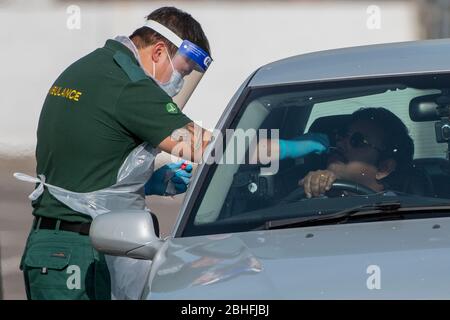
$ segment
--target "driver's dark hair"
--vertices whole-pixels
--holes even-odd
[[[408,169],[412,166],[414,151],[414,144],[412,138],[410,137],[408,129],[399,117],[387,109],[382,107],[369,107],[365,108],[362,108],[356,111],[351,115],[350,122],[351,123],[362,120],[372,122],[383,131],[383,135],[382,139],[383,145],[383,151],[379,159],[379,162],[387,159],[394,159],[396,162],[396,172],[402,171]]]
[[[177,35],[183,40],[188,40],[201,48],[211,55],[209,42],[200,24],[189,14],[175,7],[162,7],[150,13],[146,18],[146,20],[154,20],[165,26]],[[166,45],[170,54],[175,54],[177,50],[177,47],[164,37],[148,27],[140,27],[133,32],[129,37],[135,44],[138,49],[144,48],[154,44],[162,40]]]

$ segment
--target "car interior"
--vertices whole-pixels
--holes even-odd
[[[263,206],[274,205],[292,190],[298,189],[298,181],[310,171],[325,168],[326,155],[311,154],[301,159],[289,159],[281,161],[279,171],[275,176],[260,175],[254,166],[242,164],[239,169],[234,175],[234,179],[221,213],[221,218],[229,217],[239,212],[254,210]],[[415,158],[412,167],[408,168],[404,175],[395,181],[389,181],[389,185],[396,191],[419,196],[441,198],[450,198],[450,162],[443,157],[428,157],[426,158]],[[425,122],[430,126],[435,127],[436,133],[440,132],[445,135],[446,125],[448,118],[437,114],[436,110],[441,108],[436,99],[443,99],[441,94],[416,97],[410,101],[409,114],[412,121],[417,122]],[[265,119],[260,128],[271,128],[276,123],[283,123],[283,130],[279,134],[286,137],[295,136],[298,132],[299,124],[292,121],[283,121],[283,119],[304,118],[304,113],[308,108],[298,108],[298,105],[289,106],[285,99],[284,107],[272,108],[270,116]],[[344,126],[350,118],[350,114],[326,115],[315,119],[305,133],[324,133],[329,137],[331,145],[335,145],[336,129]],[[448,139],[444,138],[436,142],[448,144]],[[252,183],[257,191],[253,193],[249,188]],[[441,123],[440,127],[434,123]]]
[[[419,201],[445,201],[450,198],[450,165],[448,152],[450,145],[450,93],[443,87],[441,78],[439,85],[432,86],[426,79],[421,79],[418,83],[410,84],[406,82],[383,82],[362,86],[333,87],[329,89],[294,91],[290,88],[284,91],[277,89],[250,97],[246,109],[242,107],[234,122],[236,128],[279,129],[279,139],[290,139],[305,133],[320,133],[328,135],[332,147],[336,142],[336,130],[345,126],[353,112],[365,106],[383,106],[398,115],[408,128],[414,141],[416,151],[412,166],[405,169],[401,177],[389,180],[390,189],[398,194],[404,194]],[[291,204],[297,208],[296,212],[323,207],[325,211],[342,206],[342,201],[330,198],[326,201],[308,200],[300,197],[298,182],[310,171],[326,168],[326,155],[311,154],[302,158],[280,160],[276,174],[262,174],[260,169],[265,165],[248,163],[216,165],[211,173],[209,184],[204,185],[203,196],[194,223],[198,225],[213,222],[232,222],[234,218],[245,217],[249,222],[252,218],[275,214],[273,208],[279,208],[284,212],[280,205]],[[344,207],[357,204],[362,198],[349,196]],[[357,190],[344,184],[340,184],[340,189]]]
[[[408,168],[404,175],[396,181],[389,181],[394,190],[406,193],[430,197],[434,196],[434,185],[427,169],[422,165],[417,164],[417,158],[412,167]],[[335,138],[337,133],[335,128],[341,128],[345,126],[351,115],[337,115],[335,116],[328,116],[319,118],[314,121],[308,132],[323,133],[327,134],[331,141],[331,145],[335,145]],[[324,167],[324,157],[312,155],[306,160],[310,163],[320,163],[320,167]],[[436,159],[429,159],[431,163]]]

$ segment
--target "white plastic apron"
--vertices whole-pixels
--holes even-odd
[[[108,188],[86,193],[77,193],[46,183],[44,175],[38,175],[39,179],[20,173],[14,173],[15,177],[20,180],[40,184],[29,196],[29,200],[35,200],[41,196],[45,186],[54,197],[75,211],[86,214],[94,218],[99,215],[113,211],[131,209],[147,210],[145,203],[144,185],[150,178],[153,172],[155,158],[159,151],[153,148],[147,143],[143,143],[131,151],[118,171],[116,183]],[[112,299],[139,299],[141,293],[145,284],[145,280],[150,269],[151,261],[105,255],[105,259],[107,263],[111,278]]]

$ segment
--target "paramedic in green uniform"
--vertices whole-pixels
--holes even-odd
[[[57,79],[49,90],[41,112],[37,134],[37,173],[40,178],[34,193],[30,196],[35,218],[20,265],[24,275],[28,299],[110,299],[110,277],[103,255],[92,248],[88,235],[92,215],[86,214],[97,210],[98,190],[105,190],[106,195],[114,184],[120,191],[127,187],[123,182],[119,187],[118,176],[124,162],[136,147],[146,142],[154,149],[171,153],[180,143],[170,135],[177,129],[184,128],[192,132],[195,124],[180,111],[210,62],[208,41],[200,25],[192,16],[173,7],[163,7],[148,15],[146,25],[138,29],[129,37],[122,36],[106,41],[105,45],[70,65]],[[146,194],[170,195],[185,191],[190,175],[190,168],[178,163],[163,167],[155,172],[145,186]],[[198,146],[202,152],[208,142],[193,134],[189,143]],[[52,191],[57,187],[68,191],[67,196],[56,199]],[[190,85],[191,91],[183,91],[190,76],[195,83]],[[79,205],[80,211],[74,199],[79,195],[87,200]],[[163,180],[169,170],[173,173],[170,181]],[[167,191],[168,183],[172,183],[172,192]],[[195,47],[197,51],[190,50],[189,46]],[[88,202],[91,195],[94,202]],[[195,51],[196,56],[190,56]]]

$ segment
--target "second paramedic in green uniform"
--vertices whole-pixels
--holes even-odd
[[[199,23],[188,14],[172,7],[165,7],[152,12],[146,19],[155,22],[152,28],[145,26],[136,30],[130,37],[121,37],[106,41],[105,46],[96,50],[72,64],[60,75],[51,87],[45,100],[38,125],[36,154],[37,162],[37,174],[43,174],[48,184],[79,193],[93,192],[114,185],[120,168],[131,151],[143,142],[147,142],[153,147],[168,152],[172,152],[177,143],[169,138],[174,130],[185,127],[192,131],[193,123],[180,109],[171,97],[178,93],[182,84],[179,78],[183,76],[174,56],[178,49],[171,39],[164,38],[158,31],[158,23],[170,30],[180,38],[191,41],[209,54],[208,41]],[[35,219],[20,266],[24,273],[27,295],[29,299],[110,299],[110,280],[104,257],[92,248],[88,235],[91,216],[72,209],[54,197],[45,187],[43,193],[33,201]],[[164,194],[165,185],[157,181],[144,188],[158,194]],[[189,174],[185,172],[184,178],[179,178],[177,190],[181,192]],[[171,166],[168,170],[173,169],[183,173],[183,168]],[[201,141],[201,147],[207,144]]]

